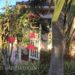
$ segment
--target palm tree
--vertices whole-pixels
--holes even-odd
[[[74,41],[75,29],[75,25],[74,27],[75,21],[75,8],[74,10],[75,6],[75,1],[73,0],[71,0],[70,6],[70,10],[68,12],[70,13],[67,14],[66,25],[66,32],[65,33],[66,37],[65,35],[66,40],[66,44],[68,44],[67,48],[66,53],[70,55],[69,56],[73,55],[72,58],[73,56],[74,58],[74,53],[72,54],[71,55],[72,51],[74,51],[72,48],[73,46],[74,49]],[[72,46],[72,47],[71,47],[71,46]]]
[[[63,42],[65,42],[64,39],[64,27],[63,18],[62,20],[63,14],[61,14],[66,12],[62,12],[62,8],[65,9],[63,7],[65,3],[66,0],[60,0],[58,3],[58,0],[54,0],[55,4],[54,2],[55,6],[54,12],[53,16],[52,21],[52,33],[53,37],[52,35],[53,41],[52,39],[53,47],[51,54],[51,61],[50,65],[49,74],[47,75],[64,75],[63,66],[63,57],[64,49],[65,51],[64,45],[67,45]],[[74,4],[74,0],[73,0],[72,1],[71,5],[72,5],[70,9],[68,10],[70,10],[70,14],[66,16],[70,17],[74,17],[74,9],[72,10],[73,5],[72,4],[73,2]],[[71,20],[67,21],[70,22],[70,21]],[[68,0],[67,1],[68,4]],[[71,0],[69,0],[70,2]]]
[[[52,48],[53,46],[51,53],[51,59],[49,73],[48,75],[64,75],[63,68],[63,53],[64,47],[63,42],[64,44],[63,30],[63,19],[62,18],[63,16],[64,15],[60,14],[65,2],[65,0],[61,0],[61,1],[54,0],[54,3],[55,7],[53,16],[52,21]],[[59,17],[59,15],[60,15],[60,16]]]

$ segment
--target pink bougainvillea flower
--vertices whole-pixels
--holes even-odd
[[[30,35],[30,39],[33,38],[35,38],[35,33],[31,32]]]
[[[35,50],[36,48],[34,45],[30,44],[27,46],[28,51],[29,50]]]
[[[15,37],[10,36],[10,37],[7,38],[7,40],[9,43],[13,43],[15,41]]]

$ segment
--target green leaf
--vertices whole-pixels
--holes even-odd
[[[72,16],[75,16],[75,0],[72,0],[70,11],[70,14],[72,14]]]
[[[56,7],[57,0],[54,0],[54,3]]]
[[[60,14],[65,2],[65,0],[58,0],[58,1],[55,7],[53,16],[52,21],[53,22],[57,22],[58,19]]]

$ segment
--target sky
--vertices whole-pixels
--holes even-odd
[[[3,13],[5,11],[1,9],[4,7],[5,7],[6,2],[5,1],[7,0],[0,0],[0,13]],[[11,5],[15,5],[17,1],[19,2],[23,1],[27,1],[29,0],[8,0],[8,4]]]

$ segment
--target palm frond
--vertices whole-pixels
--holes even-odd
[[[59,0],[56,4],[54,11],[53,18],[52,17],[52,22],[56,22],[58,19],[60,14],[65,2],[65,0]]]

